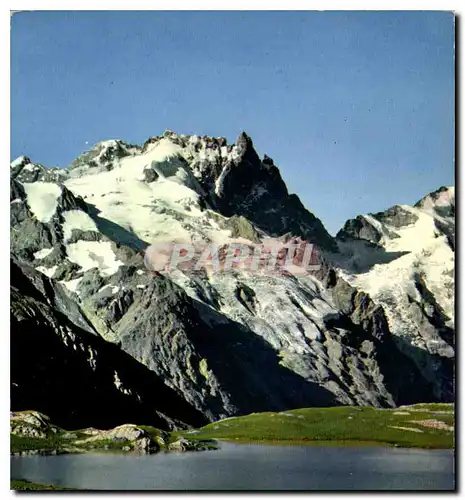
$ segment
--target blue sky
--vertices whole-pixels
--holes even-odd
[[[454,15],[441,12],[236,12],[26,12],[13,15],[11,37],[11,159],[23,154],[47,166],[67,166],[76,156],[98,141],[117,137],[137,144],[168,129],[187,134],[226,136],[231,143],[243,129],[253,138],[257,151],[273,157],[287,184],[334,235],[346,219],[361,213],[383,210],[397,203],[411,204],[440,185],[454,185]]]

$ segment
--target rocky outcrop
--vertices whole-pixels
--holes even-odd
[[[27,156],[21,156],[10,164],[10,176],[11,178],[21,182],[34,182],[38,181],[43,182],[47,182],[62,183],[68,176],[68,171],[58,168],[49,168],[37,163],[33,163]]]
[[[418,216],[410,211],[407,210],[401,206],[396,205],[383,212],[379,212],[371,215],[376,219],[382,223],[386,224],[398,229],[409,225],[414,224],[418,221]]]
[[[337,233],[336,237],[341,240],[345,240],[350,238],[364,240],[376,244],[380,243],[386,234],[389,238],[397,238],[398,236],[394,231],[386,230],[386,228],[383,232],[383,228],[372,219],[371,220],[364,216],[358,216],[354,219],[351,219],[347,221],[342,229]],[[376,219],[381,218],[384,220],[384,212],[382,217],[379,213]]]
[[[110,140],[108,141],[103,141],[96,144],[89,150],[83,153],[70,164],[69,170],[85,170],[89,168],[94,169],[110,170],[113,168],[115,161],[134,154],[139,151],[138,146],[130,145],[120,140]]]
[[[86,428],[80,433],[91,435],[82,439],[75,440],[74,443],[76,446],[91,445],[98,442],[107,441],[118,443],[124,443],[124,446],[135,451],[146,453],[152,453],[159,450],[160,448],[157,442],[153,440],[147,431],[133,424],[125,424],[109,430],[102,430],[92,429],[87,432]]]
[[[13,455],[33,454],[82,453],[94,450],[117,450],[125,452],[148,453],[153,453],[161,451],[175,451],[179,452],[212,450],[217,448],[216,440],[189,440],[182,436],[173,437],[170,433],[151,426],[140,426],[132,424],[125,424],[106,430],[90,427],[74,431],[68,431],[53,424],[48,416],[36,411],[10,412],[11,451]]]
[[[25,411],[21,412],[10,412],[10,430],[11,434],[23,437],[41,438],[45,438],[51,435],[55,435],[59,432],[59,428],[56,426],[51,424],[50,419],[48,416],[36,411]]]
[[[217,443],[213,440],[207,440],[195,441],[187,439],[181,435],[178,439],[172,442],[168,446],[168,450],[171,451],[181,452],[196,451],[202,451],[214,449],[217,449]]]
[[[235,215],[225,220],[224,227],[231,230],[231,238],[243,238],[251,241],[257,243],[261,241],[259,232],[257,230],[254,225],[250,223],[248,219],[242,216],[235,216]]]

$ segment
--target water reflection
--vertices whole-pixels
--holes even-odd
[[[11,457],[11,476],[41,483],[47,483],[77,488],[100,490],[372,490],[427,490],[434,489],[445,490],[454,488],[454,456],[452,450],[438,450],[434,451],[369,447],[307,447],[240,445],[223,443],[220,451],[145,455],[97,453],[82,455],[39,456]]]

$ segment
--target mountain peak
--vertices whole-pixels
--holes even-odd
[[[128,144],[119,139],[111,139],[98,142],[88,150],[84,152],[69,165],[69,170],[92,167],[102,167],[107,169],[107,170],[112,168],[115,161],[119,160],[122,158],[136,154],[140,151],[140,147]]]
[[[164,402],[170,399],[173,418],[181,417],[178,406],[191,424],[198,417],[189,404],[209,420],[243,413],[332,404],[390,406],[428,400],[449,400],[453,397],[454,259],[454,218],[439,216],[436,207],[452,198],[452,190],[445,187],[426,197],[421,209],[400,205],[381,213],[361,216],[346,229],[354,238],[334,239],[295,194],[290,194],[278,168],[269,157],[259,158],[248,135],[242,131],[235,144],[207,136],[191,136],[167,132],[148,140],[142,149],[115,139],[98,143],[77,159],[72,169],[47,169],[21,156],[11,169],[10,206],[10,252],[21,265],[13,266],[12,317],[15,360],[13,403],[32,408],[38,387],[52,387],[44,404],[56,404],[58,387],[48,382],[64,378],[70,385],[76,372],[89,382],[76,402],[73,384],[69,408],[81,408],[94,418],[96,401],[111,409],[113,417],[119,404],[128,410],[128,420],[152,423],[150,414],[137,412],[137,408],[164,412]],[[290,271],[276,275],[237,266],[227,273],[178,268],[154,273],[145,259],[152,248],[179,243],[218,245],[218,257],[238,241],[251,251],[268,250],[282,243],[316,245],[320,270],[303,277]],[[150,398],[157,380],[176,390],[186,403],[182,406],[165,392],[159,402]],[[30,360],[40,360],[31,367],[42,376],[33,383]],[[50,344],[55,347],[50,362]],[[67,363],[69,352],[75,361]]]
[[[323,248],[335,250],[334,240],[327,232],[320,221],[304,207],[296,195],[290,196],[285,183],[272,159],[265,155],[262,161],[255,150],[250,136],[243,130],[239,135],[235,144],[228,144],[226,138],[178,134],[170,130],[165,130],[163,135],[149,138],[142,147],[129,145],[121,140],[106,140],[97,143],[72,162],[68,169],[60,169],[51,180],[78,179],[92,175],[91,185],[100,182],[92,176],[115,171],[110,184],[118,185],[118,179],[133,179],[128,185],[136,190],[141,189],[138,183],[141,178],[160,196],[161,186],[154,181],[168,177],[171,181],[185,186],[184,196],[188,194],[188,190],[193,190],[199,198],[201,206],[209,206],[226,217],[237,215],[246,217],[260,229],[274,237],[289,233],[308,239]],[[29,182],[37,180],[46,180],[45,173],[39,172],[34,178],[21,176],[18,180]],[[176,156],[176,162],[164,162],[167,156]],[[96,187],[89,187],[89,196],[95,197]],[[170,185],[171,190],[181,193],[180,189]],[[114,199],[115,206],[121,205],[121,200]],[[109,186],[109,180],[105,177],[104,186]],[[110,200],[105,190],[105,200]],[[131,226],[138,224],[134,219]],[[113,190],[119,193],[120,187]],[[43,168],[48,174],[50,169]],[[191,192],[187,198],[193,198]],[[77,181],[80,186],[84,181]]]
[[[417,202],[414,207],[426,210],[432,210],[441,215],[448,215],[455,216],[455,187],[453,186],[448,187],[442,186],[440,188],[428,194]]]
[[[251,138],[247,134],[244,130],[239,135],[237,139],[236,144],[238,147],[253,147],[253,142]]]
[[[22,155],[17,158],[10,163],[10,168],[15,169],[13,168],[24,167],[25,165],[32,164],[32,162],[29,157]]]

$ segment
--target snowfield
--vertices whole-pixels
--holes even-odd
[[[98,231],[97,227],[93,219],[89,215],[84,212],[80,210],[71,210],[63,213],[64,222],[62,228],[63,229],[64,241],[67,242],[71,238],[73,229],[76,229],[82,231]]]
[[[99,209],[99,217],[110,220],[135,234],[148,244],[171,239],[187,242],[191,240],[191,232],[188,228],[190,218],[195,225],[195,218],[205,218],[199,207],[199,194],[190,186],[195,180],[192,175],[181,163],[178,157],[181,148],[165,139],[155,145],[144,154],[134,157],[127,157],[120,160],[114,169],[69,179],[65,183],[68,188]],[[144,181],[144,169],[152,167],[160,176],[156,182],[148,183]],[[206,226],[207,234],[210,229],[206,219],[200,223]]]

